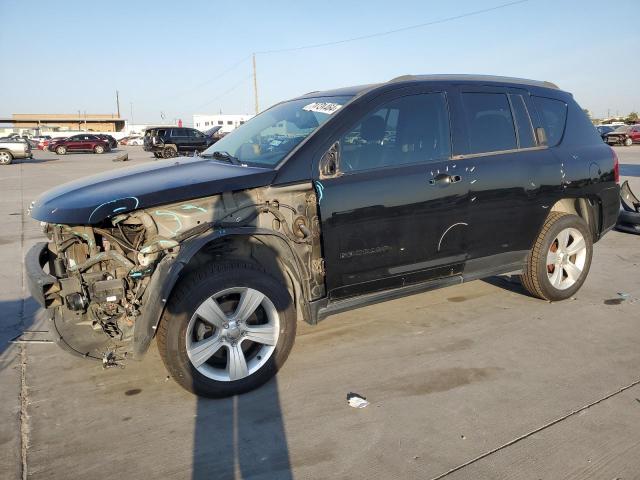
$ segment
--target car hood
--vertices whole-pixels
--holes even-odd
[[[32,218],[49,223],[68,224],[96,224],[115,215],[139,209],[218,194],[223,192],[270,185],[277,172],[271,169],[231,165],[214,160],[197,157],[181,157],[154,162],[107,172],[65,184],[48,191],[36,199],[29,208]]]

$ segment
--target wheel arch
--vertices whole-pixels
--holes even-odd
[[[133,353],[135,358],[141,358],[146,352],[156,332],[167,303],[174,288],[181,279],[204,264],[218,259],[251,261],[261,266],[285,285],[290,293],[296,309],[298,320],[310,321],[311,313],[308,301],[309,295],[306,268],[286,238],[280,233],[265,229],[240,227],[240,228],[217,231],[197,237],[184,244],[176,256],[168,256],[159,262],[143,297],[145,308],[134,327]]]
[[[599,238],[602,230],[602,203],[600,199],[596,197],[579,197],[577,198],[563,198],[559,200],[551,207],[550,211],[577,215],[583,219],[588,225],[595,243]]]

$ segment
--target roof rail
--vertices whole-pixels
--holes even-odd
[[[547,88],[560,89],[554,82],[533,80],[521,78],[501,76],[466,74],[441,74],[413,75],[409,74],[396,77],[386,83],[392,83],[408,81],[472,81],[522,84]]]

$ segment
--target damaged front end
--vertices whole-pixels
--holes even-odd
[[[179,272],[198,267],[192,261],[217,261],[231,251],[220,249],[220,240],[235,235],[246,235],[247,239],[263,236],[277,236],[284,242],[299,265],[299,280],[304,283],[304,297],[315,298],[324,295],[324,273],[321,268],[320,234],[315,194],[311,184],[293,187],[277,188],[264,187],[151,207],[113,215],[94,225],[70,225],[44,223],[44,231],[50,241],[34,246],[26,260],[31,293],[51,314],[53,332],[59,344],[64,348],[82,356],[102,360],[107,367],[131,355],[140,356],[147,348]],[[248,240],[231,248],[234,255],[253,256],[257,248]]]

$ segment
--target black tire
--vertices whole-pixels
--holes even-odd
[[[7,165],[11,164],[13,160],[13,156],[10,151],[0,151],[0,165]]]
[[[295,308],[287,288],[280,282],[259,267],[249,263],[239,262],[211,263],[190,274],[179,283],[168,302],[157,331],[157,342],[160,354],[166,368],[177,383],[187,390],[197,395],[214,398],[225,397],[243,393],[257,388],[273,377],[286,360],[295,341],[296,327],[296,319]],[[275,348],[268,359],[258,370],[243,378],[223,381],[210,378],[202,373],[191,363],[187,351],[187,331],[189,323],[196,310],[205,300],[219,292],[236,287],[246,287],[257,290],[266,296],[276,308],[279,320],[279,333]]]
[[[157,159],[162,158],[162,157],[161,153],[157,152],[153,152],[154,157]]]
[[[56,154],[61,155],[65,155],[67,152],[66,147],[62,146],[57,146],[55,150]]]
[[[177,151],[176,147],[172,146],[165,146],[162,152],[162,157],[166,159],[167,158],[171,158],[177,156]]]
[[[527,259],[527,263],[521,276],[522,284],[530,294],[538,298],[550,301],[560,301],[571,297],[580,289],[588,274],[591,263],[593,249],[592,234],[588,226],[583,219],[576,215],[557,212],[551,212],[544,224]],[[575,229],[582,235],[586,251],[581,273],[571,286],[560,289],[555,287],[549,277],[557,267],[547,264],[547,256],[549,252],[553,252],[553,247],[558,245],[556,239],[561,232],[567,229]],[[565,272],[561,270],[559,276],[566,278]],[[570,237],[569,242],[574,241]]]

